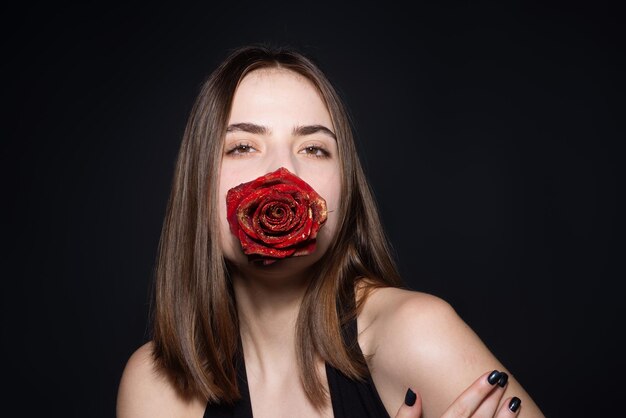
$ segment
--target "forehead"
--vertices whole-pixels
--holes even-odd
[[[290,70],[282,68],[265,68],[255,70],[247,74],[241,81],[234,94],[229,123],[251,122],[263,124],[322,124],[332,129],[331,117],[327,107],[317,87],[308,79],[302,75]]]

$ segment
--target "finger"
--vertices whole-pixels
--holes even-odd
[[[419,393],[413,391],[409,388],[405,396],[405,401],[398,410],[395,418],[419,418],[421,415],[421,410],[422,402]]]
[[[510,418],[515,417],[520,413],[521,402],[520,398],[516,397],[507,398],[498,411],[496,418]]]
[[[488,394],[486,398],[482,401],[477,409],[472,413],[472,418],[492,418],[494,417],[502,399],[508,382],[508,375],[506,372],[502,371],[499,379],[495,386],[495,390]]]
[[[481,404],[495,389],[499,380],[502,376],[502,372],[494,370],[482,375],[457,398],[443,414],[441,418],[469,418],[478,408]],[[495,411],[495,406],[493,410]]]

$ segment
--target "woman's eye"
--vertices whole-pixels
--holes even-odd
[[[330,157],[330,153],[320,146],[311,145],[302,149],[301,152],[306,154],[312,156],[319,158],[326,158]]]
[[[241,155],[251,153],[256,151],[256,149],[252,146],[248,144],[242,143],[243,144],[238,144],[230,148],[226,153],[228,155]]]

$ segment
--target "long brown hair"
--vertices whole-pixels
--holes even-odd
[[[363,299],[354,304],[354,288],[357,283],[365,283],[367,288],[402,285],[387,239],[382,228],[374,199],[358,158],[348,114],[337,91],[312,59],[288,46],[250,45],[234,49],[203,84],[189,116],[180,147],[158,248],[152,311],[154,355],[157,364],[170,377],[182,395],[200,396],[211,402],[233,402],[239,398],[234,362],[239,345],[239,324],[229,272],[220,247],[218,209],[218,183],[223,141],[235,90],[245,75],[258,68],[281,67],[294,71],[310,80],[318,89],[328,108],[336,134],[342,173],[341,186],[343,197],[339,209],[339,223],[336,237],[322,258],[315,264],[314,273],[302,302],[296,326],[296,347],[302,384],[311,402],[320,408],[328,399],[314,365],[318,356],[353,379],[362,379],[367,373],[366,363],[355,347],[346,347],[341,336],[342,326],[359,312]]]

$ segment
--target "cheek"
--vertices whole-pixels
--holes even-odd
[[[226,225],[226,230],[229,231],[227,216],[226,196],[229,190],[243,183],[252,180],[245,174],[224,166],[227,164],[222,163],[222,169],[220,176],[218,191],[218,201],[219,207],[220,225],[222,225],[222,230]]]
[[[322,178],[312,176],[309,178],[303,178],[326,202],[327,208],[329,212],[338,210],[341,196],[341,182],[338,174],[333,174]]]
[[[325,184],[318,187],[314,187],[317,192],[325,199],[328,212],[327,220],[323,227],[320,230],[318,236],[318,241],[322,251],[324,252],[336,234],[337,230],[341,192],[340,184],[335,181],[330,181]]]
[[[218,205],[219,209],[218,214],[219,218],[220,236],[220,243],[223,254],[225,258],[231,261],[244,260],[245,256],[241,250],[238,239],[231,233],[229,224],[227,218],[227,213],[226,196],[229,189],[239,184],[239,183],[231,185],[228,176],[224,176],[224,182],[220,181],[218,192]]]

